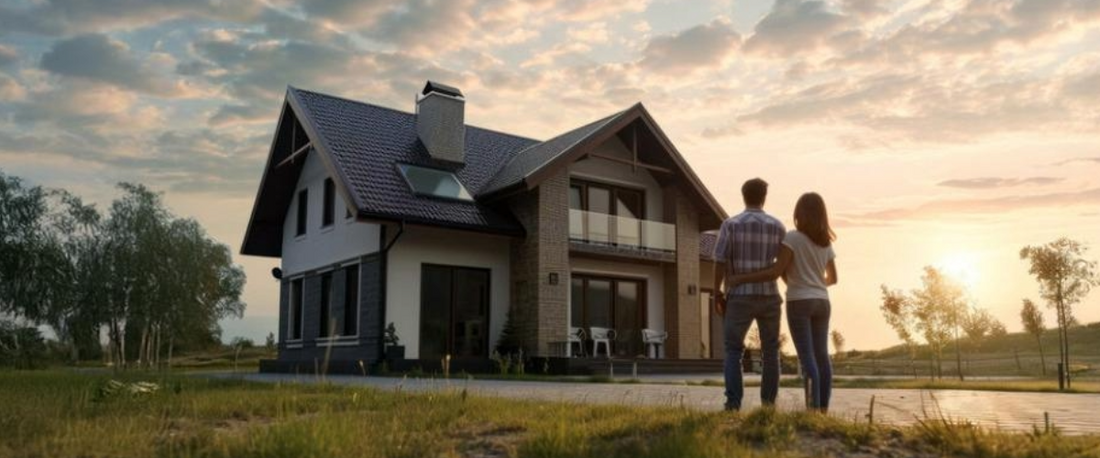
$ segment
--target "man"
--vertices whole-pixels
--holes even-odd
[[[743,212],[723,222],[717,240],[714,256],[725,268],[715,268],[714,289],[717,293],[716,312],[724,318],[726,410],[740,410],[744,389],[740,362],[744,351],[744,340],[753,320],[757,322],[761,344],[762,366],[761,400],[763,405],[774,405],[778,393],[779,377],[779,338],[782,300],[775,281],[739,285],[723,293],[720,287],[724,279],[728,289],[729,280],[734,274],[758,271],[770,267],[775,261],[786,232],[785,226],[778,220],[763,211],[768,185],[763,179],[755,178],[743,183],[742,194],[746,208]]]

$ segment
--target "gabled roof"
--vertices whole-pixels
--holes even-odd
[[[417,136],[416,115],[370,104],[289,87],[242,248],[242,255],[281,256],[283,226],[301,168],[301,161],[296,159],[280,166],[292,153],[286,143],[294,143],[287,129],[302,129],[313,147],[307,154],[317,154],[349,207],[359,219],[396,221],[521,236],[524,230],[498,197],[535,187],[550,174],[576,160],[631,125],[636,139],[639,131],[645,137],[649,150],[692,186],[689,190],[702,213],[700,221],[704,226],[716,224],[726,217],[724,212],[641,104],[570,131],[543,142],[473,126],[466,126],[464,164],[457,164],[433,160]],[[400,163],[421,165],[452,171],[469,191],[477,197],[475,202],[435,199],[414,194],[396,169]]]
[[[516,155],[477,196],[488,199],[514,191],[532,190],[554,172],[590,153],[606,140],[624,132],[631,126],[635,129],[633,142],[646,141],[652,156],[657,156],[666,163],[671,163],[671,169],[687,183],[701,214],[703,226],[716,226],[728,216],[721,206],[697,176],[642,104],[638,103],[628,109],[530,147]],[[645,137],[638,137],[639,132]]]

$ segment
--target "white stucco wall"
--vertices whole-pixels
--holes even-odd
[[[582,179],[644,190],[646,202],[646,220],[659,221],[664,221],[663,204],[663,193],[661,187],[647,169],[639,168],[635,171],[632,166],[605,159],[592,157],[570,164],[569,170],[570,176]],[[618,138],[613,137],[595,149],[597,153],[609,156],[628,160],[632,160],[632,154]]]
[[[414,226],[408,226],[403,234],[388,252],[386,287],[386,321],[394,323],[399,336],[406,347],[406,358],[419,358],[421,296],[421,264],[433,264],[490,269],[490,288],[489,347],[490,351],[494,348],[504,326],[510,301],[510,240],[506,237],[451,230]]]
[[[646,283],[646,293],[647,301],[646,308],[647,321],[646,328],[664,331],[664,279],[662,266],[656,265],[598,260],[586,258],[572,257],[570,261],[570,273],[601,275],[643,279]]]
[[[345,219],[345,203],[340,193],[336,192],[334,222],[331,226],[322,228],[323,184],[328,174],[316,152],[309,152],[285,218],[282,258],[282,269],[286,277],[363,255],[379,251],[380,226],[372,223],[356,222],[354,218]],[[296,228],[299,190],[308,189],[308,210],[306,235],[296,236]]]

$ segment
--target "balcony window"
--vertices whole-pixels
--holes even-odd
[[[584,242],[669,251],[674,251],[674,239],[675,229],[673,225],[645,219],[645,193],[641,190],[578,180],[571,182],[569,193],[570,215],[570,238]]]

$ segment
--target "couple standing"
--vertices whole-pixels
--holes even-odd
[[[746,210],[722,223],[715,249],[715,258],[724,262],[724,270],[715,267],[716,312],[724,318],[726,410],[740,410],[743,393],[741,362],[746,335],[754,319],[758,326],[762,357],[761,399],[763,405],[774,405],[778,393],[780,369],[779,342],[782,298],[779,294],[776,279],[782,276],[787,286],[787,322],[802,368],[807,404],[813,410],[827,411],[830,397],[832,373],[828,352],[830,305],[827,287],[837,283],[835,256],[832,245],[835,235],[830,227],[823,198],[815,193],[804,193],[797,202],[794,212],[795,230],[788,232],[782,222],[763,211],[768,184],[757,177],[743,184],[742,193]],[[724,279],[726,287],[723,293],[720,287]]]

